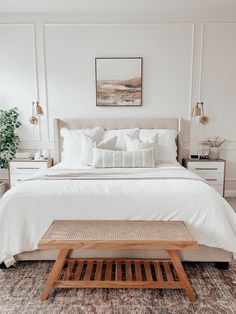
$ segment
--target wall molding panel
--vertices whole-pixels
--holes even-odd
[[[34,23],[12,23],[0,23],[0,27],[1,49],[0,54],[3,64],[1,64],[0,85],[0,101],[1,107],[5,108],[18,107],[24,124],[25,130],[20,130],[20,136],[24,137],[25,135],[24,141],[33,144],[41,141],[41,135],[40,124],[32,126],[28,123],[28,120],[31,115],[32,107],[31,108],[32,101],[37,100],[38,96],[37,58],[36,53],[36,48],[35,27]],[[14,71],[17,74],[14,76]]]
[[[177,111],[175,115],[169,111],[167,114],[155,109],[151,112],[150,109],[150,104],[153,99],[149,99],[150,97],[144,100],[144,105],[140,110],[136,108],[127,108],[123,109],[117,108],[105,108],[101,110],[95,107],[95,82],[89,82],[91,91],[93,94],[93,99],[90,98],[88,101],[90,108],[77,113],[77,115],[87,116],[85,115],[102,116],[106,115],[111,116],[137,116],[141,115],[150,116],[154,113],[155,115],[174,116],[181,116],[185,115],[185,118],[189,118],[191,104],[192,84],[192,72],[194,45],[194,23],[160,23],[144,24],[140,23],[130,24],[120,24],[116,23],[111,25],[108,23],[99,24],[89,23],[85,24],[79,23],[46,23],[43,25],[44,31],[44,38],[46,73],[46,80],[47,84],[46,89],[48,96],[48,108],[49,135],[48,139],[51,143],[53,140],[53,130],[51,124],[52,118],[56,113],[51,113],[52,105],[56,103],[60,106],[56,97],[51,97],[52,94],[51,79],[53,71],[50,68],[52,63],[52,59],[55,59],[54,53],[52,53],[52,43],[55,39],[57,32],[66,33],[64,40],[66,41],[69,36],[76,37],[80,36],[83,41],[84,31],[81,30],[87,29],[91,36],[91,30],[101,29],[105,31],[107,37],[109,36],[108,29],[113,29],[116,33],[118,39],[120,35],[117,28],[123,36],[126,30],[132,30],[134,35],[136,28],[140,29],[142,36],[147,28],[151,31],[160,29],[165,34],[166,30],[169,37],[172,32],[176,33],[176,28],[179,28],[186,33],[188,37],[184,39],[187,45],[188,55],[187,54],[188,64],[185,68],[189,73],[187,77],[187,72],[184,73],[187,83],[185,91],[185,108],[180,115]],[[100,56],[130,56],[137,55],[137,51],[141,51],[140,55],[144,57],[144,63],[148,62],[149,54],[141,46],[136,43],[137,48],[135,54],[130,47],[129,50],[132,52],[125,52],[129,49],[112,50],[111,48],[107,48],[105,53],[100,51],[105,50],[100,47],[96,53],[92,56],[90,56],[90,62],[93,66],[95,57]],[[148,83],[148,80],[144,78],[144,96],[145,98],[148,93],[146,91]],[[144,77],[146,72],[146,78],[148,75],[148,68],[145,64],[144,69]],[[90,74],[94,81],[94,69],[90,70]],[[102,41],[103,39],[100,31],[97,35]],[[59,62],[57,70],[62,62]],[[50,34],[54,31],[54,35]],[[170,50],[174,50],[173,46]],[[74,62],[78,61],[74,58]],[[79,77],[76,78],[79,82]],[[57,42],[57,49],[59,46]],[[49,41],[49,36],[51,36]]]

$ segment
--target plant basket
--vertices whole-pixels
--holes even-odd
[[[6,183],[2,181],[0,181],[0,198],[3,196],[6,191]]]

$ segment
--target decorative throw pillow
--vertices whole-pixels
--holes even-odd
[[[80,161],[79,160],[80,165],[92,165],[93,161],[93,147],[97,147],[103,149],[115,149],[116,144],[117,140],[117,137],[115,137],[105,140],[98,142],[95,141],[93,137],[92,137],[88,135],[84,134],[81,136],[82,142],[82,151]]]
[[[95,147],[103,149],[114,150],[116,146],[117,140],[117,136],[115,136],[113,137],[105,140],[105,139],[99,142],[100,143],[95,143]]]
[[[109,130],[105,131],[103,135],[103,139],[108,139],[117,136],[117,141],[115,149],[118,150],[126,150],[125,134],[126,135],[128,135],[134,138],[138,138],[139,134],[139,128],[134,128],[136,129],[123,129]]]
[[[149,137],[155,135],[153,134],[158,134],[158,156],[157,161],[160,162],[176,162],[177,153],[177,149],[176,140],[178,133],[176,130],[166,129],[140,129],[139,138],[142,142],[143,141]]]
[[[121,151],[109,150],[94,148],[93,151],[93,165],[98,168],[143,168],[143,167],[147,168],[151,168],[155,167],[154,152],[154,148],[148,149],[139,150],[131,151]]]
[[[128,151],[132,151],[136,150],[152,148],[154,149],[154,155],[156,163],[158,160],[158,135],[157,133],[148,137],[142,141],[138,139],[136,139],[128,135],[125,136],[126,144],[126,150]]]
[[[62,158],[62,162],[67,163],[78,163],[81,157],[82,149],[82,142],[81,135],[86,134],[93,138],[96,141],[100,141],[104,132],[103,128],[99,127],[94,127],[96,128],[91,128],[72,130],[65,128],[60,129],[60,133],[63,138],[63,147]]]

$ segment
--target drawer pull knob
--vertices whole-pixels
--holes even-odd
[[[195,170],[218,170],[218,168],[205,168],[197,167],[199,168],[195,168]]]
[[[206,179],[206,181],[217,181],[217,179]]]
[[[21,179],[17,179],[17,182],[21,182],[23,180]]]
[[[15,169],[21,170],[34,169],[41,169],[37,167],[18,167]]]

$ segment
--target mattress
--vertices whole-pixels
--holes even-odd
[[[25,251],[32,251],[37,249],[38,242],[54,219],[72,219],[143,220],[180,220],[185,222],[199,244],[232,252],[236,252],[236,215],[228,203],[206,182],[201,178],[176,163],[158,165],[156,169],[119,169],[97,170],[90,167],[79,167],[75,165],[65,165],[60,164],[50,169],[45,173],[38,173],[33,179],[25,181],[8,191],[1,200],[0,205],[0,256],[0,262],[4,261],[8,265],[14,262],[14,256]]]

